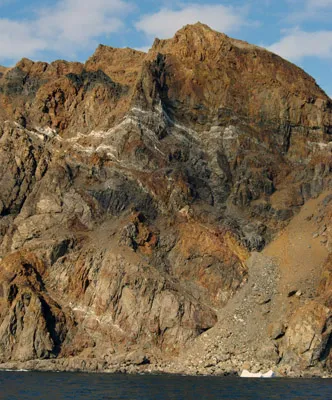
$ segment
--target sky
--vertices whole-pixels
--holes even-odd
[[[315,78],[317,82],[330,97],[332,96],[332,0],[211,0],[205,1],[147,0],[0,0],[0,65],[11,66],[23,57],[49,62],[58,59],[84,61],[92,54],[99,43],[115,47],[130,47],[147,51],[156,36],[161,39],[172,37],[176,31],[185,25],[199,21],[218,31],[223,32],[232,37],[265,47],[298,65]]]

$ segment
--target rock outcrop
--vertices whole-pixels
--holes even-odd
[[[239,293],[267,312],[257,317],[260,323],[275,324],[264,337],[251,332],[253,340],[265,340],[260,352],[248,352],[275,364],[290,363],[299,370],[330,367],[331,326],[330,271],[327,253],[331,251],[330,238],[323,243],[326,269],[314,272],[311,303],[288,307],[276,322],[266,318],[271,297],[277,295],[278,263],[268,258],[257,259],[263,269],[252,268],[252,252],[262,251],[305,205],[309,199],[332,189],[331,168],[332,102],[310,76],[296,66],[261,48],[228,37],[201,24],[184,27],[170,40],[156,40],[148,54],[129,49],[115,49],[101,45],[85,64],[56,61],[50,64],[22,59],[14,68],[0,68],[0,303],[0,362],[25,362],[34,367],[50,362],[58,368],[111,369],[117,364],[143,366],[184,359],[183,351],[217,329],[225,311],[225,322],[233,315],[232,303]],[[219,357],[221,371],[234,370],[246,360],[238,354],[233,357],[225,350]],[[251,274],[260,279],[261,289],[253,294],[248,289],[252,282]],[[324,222],[317,235],[330,232],[330,219],[317,215]],[[226,346],[237,345],[226,334]],[[241,325],[230,323],[229,329],[243,329]],[[327,196],[321,210],[330,208]]]

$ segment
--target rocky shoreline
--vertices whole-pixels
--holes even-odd
[[[199,368],[186,370],[172,363],[158,364],[149,364],[140,365],[127,363],[109,366],[105,366],[103,361],[93,360],[67,359],[63,360],[59,359],[57,360],[33,360],[26,362],[11,362],[0,364],[0,371],[15,371],[20,372],[24,371],[35,372],[64,372],[87,373],[119,374],[146,374],[157,375],[161,374],[189,376],[209,376],[232,377],[238,377],[243,369],[233,369],[229,367],[220,367],[212,372],[203,367]],[[332,379],[332,374],[320,369],[314,368],[311,370],[298,371],[292,370],[290,366],[283,366],[274,368],[275,377],[280,378],[317,378]]]

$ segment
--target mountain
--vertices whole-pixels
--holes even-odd
[[[200,23],[184,27],[168,40],[156,39],[148,54],[130,49],[116,49],[101,45],[85,64],[57,61],[50,64],[22,59],[15,67],[0,70],[0,355],[1,367],[68,370],[151,371],[222,374],[245,368],[255,370],[270,368],[287,375],[323,375],[332,369],[331,257],[332,183],[332,101],[302,69],[263,49],[226,36]]]

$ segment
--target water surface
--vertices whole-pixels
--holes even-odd
[[[332,379],[249,379],[224,377],[189,377],[169,375],[123,375],[101,374],[66,373],[30,372],[0,372],[0,400],[49,400],[72,399],[78,400],[83,399],[88,400],[92,399],[97,400],[101,399],[160,400],[196,399],[201,400],[217,399],[244,400],[266,400],[270,399],[295,400],[308,400],[313,399],[332,400]]]

